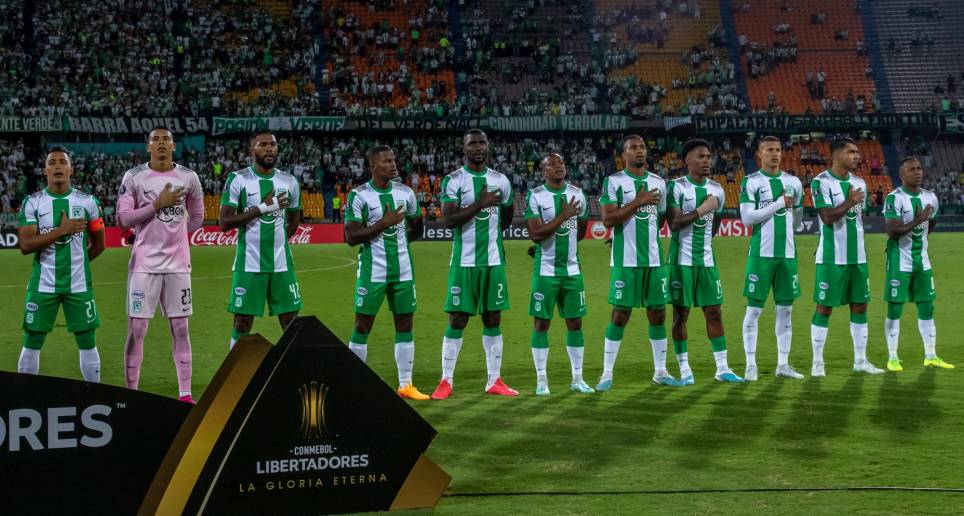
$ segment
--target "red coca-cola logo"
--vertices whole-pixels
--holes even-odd
[[[190,236],[190,245],[195,246],[232,246],[237,244],[237,229],[232,229],[225,233],[214,227],[207,226],[196,229]]]
[[[306,244],[311,243],[311,236],[313,225],[299,225],[296,231],[289,239],[289,244]]]

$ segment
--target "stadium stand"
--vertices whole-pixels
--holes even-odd
[[[960,8],[960,2],[955,0],[941,0],[923,3],[909,0],[879,0],[872,3],[880,49],[895,108],[899,111],[939,110],[964,109],[964,89],[960,85],[964,77],[964,41],[960,39],[959,29],[964,23],[964,12]]]
[[[873,111],[875,90],[860,17],[855,1],[812,0],[787,2],[744,2],[736,9],[735,18],[751,105],[754,111],[785,111],[791,113]]]

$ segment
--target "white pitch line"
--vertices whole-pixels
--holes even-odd
[[[356,264],[356,260],[352,258],[340,257],[332,257],[347,261],[342,264],[333,266],[304,269],[295,269],[296,274],[301,274],[305,273],[344,268]],[[223,276],[192,277],[192,281],[198,280],[227,279],[232,277],[232,275],[221,275]],[[128,281],[123,281],[101,282],[94,281],[93,286],[112,285],[126,285]],[[15,285],[0,285],[0,288],[26,288],[27,284],[17,284]]]

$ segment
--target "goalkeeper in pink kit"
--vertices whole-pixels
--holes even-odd
[[[151,161],[125,172],[119,191],[117,211],[119,226],[134,229],[135,235],[129,266],[127,293],[128,332],[125,344],[125,375],[127,387],[137,390],[143,354],[143,345],[149,323],[158,305],[168,319],[173,342],[173,356],[178,379],[179,399],[194,404],[191,391],[192,355],[188,327],[188,317],[192,314],[191,269],[188,234],[202,225],[204,212],[202,187],[195,172],[172,162],[175,145],[171,131],[159,126],[149,133],[147,145]]]

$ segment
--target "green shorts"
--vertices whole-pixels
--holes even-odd
[[[73,333],[82,332],[92,330],[100,326],[100,321],[92,290],[82,293],[60,294],[36,292],[27,290],[25,311],[22,328],[28,331],[43,333],[51,332],[56,321],[60,305],[63,305],[67,331]]]
[[[814,302],[819,305],[833,307],[854,304],[864,304],[870,301],[870,283],[868,267],[865,262],[864,264],[841,265],[831,264],[817,264],[815,277]]]
[[[355,313],[373,316],[377,314],[387,294],[389,310],[393,313],[400,314],[414,313],[417,306],[415,284],[413,280],[393,282],[373,282],[357,279],[355,285]]]
[[[239,271],[235,271],[232,276],[232,288],[227,310],[232,313],[244,315],[262,316],[264,312],[264,306],[267,301],[270,316],[300,311],[303,306],[300,290],[294,271],[267,273],[255,273]]]
[[[619,309],[631,309],[635,307],[662,308],[668,302],[667,273],[665,266],[649,267],[628,267],[612,266],[608,303]]]
[[[721,280],[716,267],[670,265],[670,291],[673,305],[686,307],[695,306],[700,307],[720,305],[723,303],[723,292]]]
[[[587,313],[584,284],[582,275],[553,277],[534,274],[531,283],[531,292],[529,310],[529,315],[541,319],[551,320],[553,316],[553,308],[558,303],[560,316],[567,319],[584,317]]]
[[[884,300],[889,303],[924,302],[935,301],[936,293],[932,270],[912,272],[902,272],[898,270],[892,270],[888,267],[886,278],[884,294]]]
[[[504,265],[496,266],[468,267],[454,266],[450,267],[447,292],[444,311],[450,313],[454,312],[467,313],[471,315],[482,312],[490,312],[506,310],[510,307],[508,293],[508,287]]]
[[[772,287],[774,302],[779,303],[792,302],[801,295],[797,263],[796,258],[779,258],[749,257],[746,266],[746,280],[743,295],[748,299],[765,302]]]

